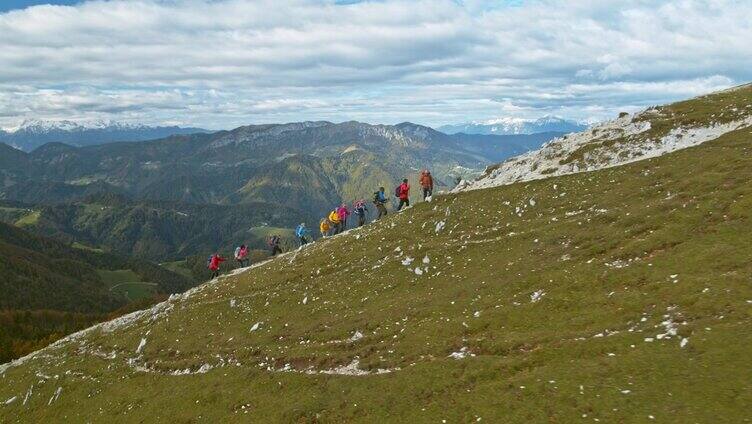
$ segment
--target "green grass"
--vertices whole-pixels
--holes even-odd
[[[436,198],[379,222],[275,259],[250,271],[205,285],[186,299],[173,299],[161,313],[147,313],[131,325],[109,331],[95,330],[75,342],[59,345],[3,373],[0,402],[16,396],[16,402],[0,407],[0,421],[49,422],[57,420],[103,422],[415,422],[581,422],[748,423],[752,401],[752,309],[752,134],[745,128],[704,145],[621,167]],[[390,373],[359,376],[307,374],[349,364],[357,358],[361,370],[390,369]],[[171,375],[186,369],[195,372],[205,365],[215,367],[202,374]],[[473,355],[457,360],[447,356],[462,349]],[[663,337],[668,321],[675,324],[676,334]],[[361,340],[347,341],[357,330],[365,336]],[[546,293],[535,303],[530,297],[540,290]],[[408,256],[414,259],[410,269],[401,263]]]
[[[111,291],[122,294],[128,301],[136,301],[145,298],[151,297],[156,293],[158,288],[156,283],[143,282],[139,276],[133,270],[117,270],[113,271],[107,270],[96,270],[104,282],[108,284]]]
[[[752,83],[733,89],[653,108],[635,118],[635,122],[650,121],[650,129],[637,135],[612,139],[599,139],[595,130],[591,130],[595,138],[592,142],[584,145],[560,161],[561,165],[575,163],[582,169],[586,169],[589,162],[598,161],[601,156],[609,157],[621,150],[620,146],[657,140],[667,135],[672,129],[681,128],[705,127],[714,124],[724,124],[742,119],[750,115],[752,104]]]
[[[160,265],[167,269],[176,273],[184,276],[188,278],[193,278],[193,275],[188,265],[184,259],[180,261],[167,262],[160,264]]]
[[[71,247],[82,250],[85,250],[95,252],[103,253],[104,251],[103,249],[99,248],[92,247],[84,244],[77,241],[76,241],[71,244]]]
[[[294,237],[294,229],[269,226],[252,227],[249,232],[254,236],[260,238],[264,239],[271,235],[279,235],[282,237]]]
[[[138,282],[127,282],[114,285],[111,289],[114,292],[121,293],[130,301],[136,301],[147,298],[151,298],[158,290],[158,286],[156,283]]]
[[[27,226],[35,225],[38,221],[41,215],[41,211],[32,211],[22,216],[17,221],[16,219],[15,225],[20,227]]]

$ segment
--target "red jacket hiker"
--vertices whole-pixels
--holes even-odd
[[[408,183],[404,182],[400,185],[399,196],[400,200],[407,200],[409,197],[409,193],[410,187]]]
[[[220,266],[221,262],[223,262],[227,259],[221,257],[218,255],[213,255],[211,259],[209,269],[213,271],[218,271]]]

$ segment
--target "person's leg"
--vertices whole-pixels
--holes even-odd
[[[425,201],[428,195],[428,191],[430,191],[426,188],[423,188],[423,200]]]

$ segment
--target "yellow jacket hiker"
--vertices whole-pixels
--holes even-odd
[[[336,210],[334,210],[329,214],[328,218],[331,223],[336,225],[340,223],[340,220],[339,215],[338,215]]]
[[[320,225],[320,231],[322,235],[322,236],[326,237],[327,236],[330,229],[330,226],[328,221],[326,218],[321,220]]]
[[[331,225],[333,232],[334,236],[335,235],[339,233],[343,230],[342,221],[336,209],[335,209],[329,214],[328,218],[329,222]]]

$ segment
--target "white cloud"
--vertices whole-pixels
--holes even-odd
[[[179,121],[216,129],[251,123],[316,119],[394,122],[409,120],[430,124],[489,119],[503,115],[532,116],[551,113],[576,118],[601,118],[618,112],[694,95],[752,79],[752,22],[752,3],[732,0],[613,1],[579,0],[545,0],[501,3],[475,0],[397,1],[364,2],[346,5],[310,0],[252,0],[118,1],[90,1],[73,7],[39,6],[0,15],[0,126],[10,126],[25,118],[109,118],[154,123]]]

